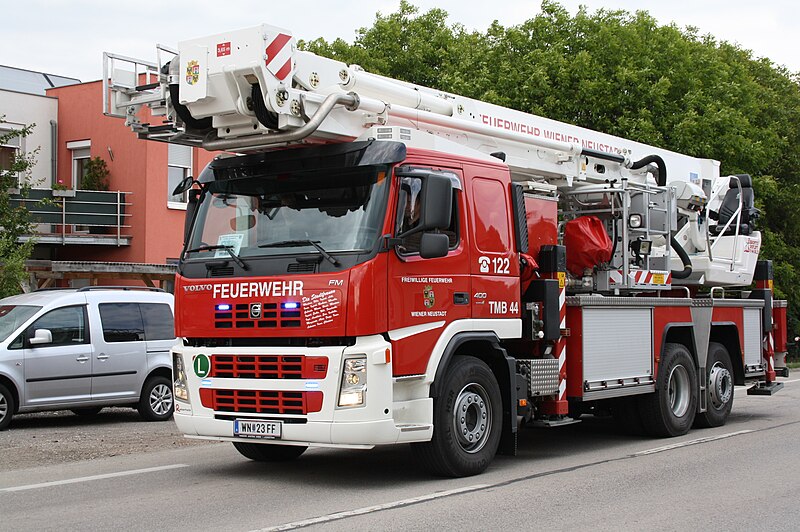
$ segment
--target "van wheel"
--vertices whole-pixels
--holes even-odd
[[[680,344],[670,343],[665,346],[661,357],[656,385],[656,392],[641,396],[639,405],[642,422],[645,430],[649,435],[659,437],[672,437],[686,434],[691,427],[695,417],[697,402],[697,376],[694,361],[686,347]]]
[[[97,415],[102,409],[102,407],[86,407],[82,408],[70,409],[76,415],[86,417],[91,417]]]
[[[148,421],[164,421],[168,419],[172,416],[174,408],[174,399],[173,392],[170,380],[161,376],[153,376],[148,379],[143,387],[142,392],[138,406],[138,411],[143,418]]]
[[[299,457],[307,450],[306,446],[275,445],[238,442],[234,442],[233,445],[243,456],[252,460],[262,462],[280,462],[293,460]]]
[[[433,412],[434,433],[430,442],[412,444],[412,448],[423,466],[435,475],[453,477],[461,477],[479,474],[485,470],[496,454],[500,440],[502,421],[502,409],[500,389],[496,379],[490,368],[483,361],[471,356],[458,356],[451,363],[445,375],[441,394],[434,399]]]
[[[0,384],[0,431],[7,430],[11,422],[11,419],[15,410],[15,405],[14,398],[10,391],[4,386]]]
[[[721,426],[725,424],[731,411],[734,397],[734,381],[732,364],[727,349],[721,344],[713,342],[709,344],[707,364],[708,370],[707,377],[707,412],[698,413],[695,420],[695,426],[705,428]]]

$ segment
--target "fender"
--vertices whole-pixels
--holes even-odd
[[[459,347],[468,342],[476,341],[487,342],[491,345],[491,349],[498,355],[491,366],[497,377],[502,399],[503,415],[504,421],[502,429],[504,435],[501,441],[501,450],[503,454],[516,455],[516,435],[518,427],[516,407],[517,401],[516,376],[516,360],[507,354],[506,350],[501,346],[498,338],[494,332],[486,331],[484,332],[465,332],[456,334],[449,342],[444,351],[436,371],[434,380],[430,388],[430,397],[435,398],[440,394],[440,384],[443,380],[445,371]]]

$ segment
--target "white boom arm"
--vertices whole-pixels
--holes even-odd
[[[293,143],[346,142],[374,132],[376,126],[398,126],[431,134],[479,157],[501,151],[515,181],[543,180],[567,192],[608,182],[610,178],[648,185],[687,181],[697,197],[720,193],[719,162],[689,156],[510,109],[365,72],[361,68],[298,50],[291,32],[267,24],[179,43],[178,52],[168,63],[155,65],[106,54],[104,113],[126,117],[126,123],[142,137],[231,152],[262,150]],[[705,260],[699,279],[695,271],[694,282],[717,284],[749,284],[755,264],[742,250],[760,245],[760,234],[741,239],[737,232],[731,245],[702,245],[709,240],[695,222],[685,224],[686,241],[696,243],[691,257]],[[164,117],[161,124],[146,123],[140,110],[146,105],[155,117]],[[730,260],[719,262],[711,253],[713,246]],[[131,74],[131,65],[149,74]],[[130,79],[137,79],[142,85],[134,87]],[[150,83],[154,73],[159,82]]]

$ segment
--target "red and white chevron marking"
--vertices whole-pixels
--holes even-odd
[[[558,359],[559,366],[559,389],[558,400],[561,401],[565,400],[566,384],[566,369],[565,365],[566,359],[566,340],[562,335],[556,343],[556,355]],[[559,293],[560,331],[566,329],[566,292],[565,287],[561,286]]]
[[[266,57],[265,61],[265,65],[268,71],[272,73],[276,78],[282,81],[285,80],[292,70],[292,36],[280,32],[267,46],[265,50]]]

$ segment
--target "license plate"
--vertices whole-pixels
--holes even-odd
[[[234,436],[248,438],[260,438],[273,439],[280,438],[282,434],[282,422],[276,421],[242,420],[238,419],[234,421]]]

